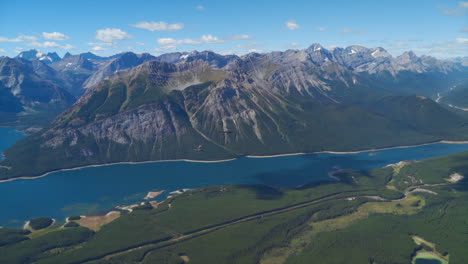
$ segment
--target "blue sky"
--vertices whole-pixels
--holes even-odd
[[[434,0],[397,0],[389,1],[361,0],[345,1],[331,0],[323,1],[307,0],[271,1],[177,0],[134,0],[130,1],[84,0],[77,1],[1,0],[0,5],[0,56],[14,56],[20,51],[35,48],[44,52],[56,51],[61,55],[68,51],[73,54],[90,51],[100,55],[109,55],[124,51],[145,52],[156,54],[177,51],[210,50],[225,54],[243,54],[253,51],[264,52],[268,51],[305,48],[313,43],[319,43],[327,47],[346,46],[356,44],[371,47],[382,46],[396,56],[407,50],[413,50],[419,55],[425,54],[443,58],[468,55],[468,1]]]

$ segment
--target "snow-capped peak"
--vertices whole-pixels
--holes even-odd
[[[38,57],[40,61],[49,60],[47,61],[52,61],[52,59],[48,56],[40,56],[42,57]]]
[[[36,58],[37,58],[41,60],[42,57],[46,55],[42,52],[38,50],[37,49]]]
[[[376,48],[372,51],[371,56],[375,58],[382,57],[391,57],[391,53],[390,55],[385,49],[378,47],[380,48]]]

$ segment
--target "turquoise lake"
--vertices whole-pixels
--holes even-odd
[[[158,199],[164,199],[170,191],[186,188],[190,189],[212,185],[237,184],[263,184],[292,187],[309,183],[319,180],[330,179],[327,173],[337,169],[366,169],[380,167],[403,160],[419,160],[447,154],[468,151],[468,144],[446,144],[438,143],[429,145],[367,152],[356,154],[313,154],[266,158],[242,158],[230,161],[215,163],[202,163],[179,161],[136,164],[122,164],[98,167],[92,167],[69,171],[56,172],[45,177],[32,180],[18,180],[0,183],[0,226],[13,227],[21,227],[25,221],[35,217],[46,216],[56,218],[59,222],[64,220],[66,216],[81,214],[101,214],[119,205],[127,205],[142,201],[148,191],[163,190],[167,191]],[[0,128],[0,152],[24,136],[12,128]]]

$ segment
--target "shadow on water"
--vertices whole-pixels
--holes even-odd
[[[457,191],[464,192],[468,192],[468,179],[464,178],[466,179],[464,179],[456,184],[455,183],[454,189]]]
[[[436,259],[431,259],[419,258],[415,260],[415,264],[441,264],[441,262],[440,261]]]
[[[329,175],[330,172],[335,172],[342,169],[358,169],[379,167],[385,161],[379,160],[369,160],[359,159],[359,157],[345,156],[311,155],[308,155],[303,158],[309,160],[306,165],[300,168],[288,169],[283,169],[275,171],[271,171],[258,173],[255,176],[260,182],[267,185],[282,186],[292,188],[304,185],[319,181],[323,184],[327,182],[335,182]],[[345,183],[351,183],[353,182],[346,177],[341,178],[340,174],[333,175],[336,176]],[[363,169],[362,173],[367,174]]]

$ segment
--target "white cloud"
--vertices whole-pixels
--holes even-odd
[[[130,26],[138,28],[146,29],[150,31],[175,31],[180,30],[184,28],[184,26],[182,23],[170,24],[167,23],[162,21],[163,22],[142,22],[135,24],[131,24]]]
[[[38,42],[32,42],[30,45],[37,47],[44,48],[57,48],[61,45],[57,44],[59,43],[47,41],[42,43]]]
[[[197,5],[196,8],[198,10],[203,10],[206,8],[202,5]]]
[[[398,41],[394,43],[393,42],[393,46],[399,48],[407,47],[409,45],[404,41]]]
[[[96,51],[104,51],[108,49],[100,46],[95,46],[91,48],[93,49],[91,50]]]
[[[189,39],[184,39],[178,40],[171,38],[159,38],[158,40],[157,38],[157,43],[162,46],[173,46],[183,44],[195,44],[195,40]]]
[[[202,43],[202,44],[209,43],[222,43],[225,41],[223,40],[222,40],[217,37],[210,35],[202,35],[202,37],[200,39]]]
[[[126,32],[120,29],[114,28],[104,28],[106,29],[101,29],[96,31],[96,35],[95,38],[102,41],[107,42],[112,42],[116,40],[123,40],[132,38],[132,36]]]
[[[466,26],[464,27],[459,31],[462,33],[468,33],[468,26]]]
[[[321,26],[317,26],[314,28],[318,31],[326,31],[326,28]]]
[[[4,37],[0,37],[0,42],[19,42],[23,41],[23,40],[19,38],[15,38],[13,39]]]
[[[224,40],[219,38],[211,35],[204,35],[200,37],[202,38],[196,39],[181,39],[165,38],[161,38],[157,39],[157,43],[161,46],[162,49],[174,49],[179,45],[191,45],[212,44],[223,43],[226,41]]]
[[[301,44],[296,42],[293,42],[291,43],[290,44],[291,47],[296,47],[301,46]]]
[[[61,48],[67,50],[76,48],[72,45],[70,44],[64,44],[66,45],[62,45]]]
[[[61,41],[64,40],[68,40],[69,38],[69,37],[62,33],[58,32],[50,32],[52,33],[43,32],[42,35],[44,39],[53,40]]]
[[[35,36],[23,35],[19,35],[19,37],[17,37],[25,41],[36,41],[38,38]]]
[[[367,34],[368,32],[369,31],[361,30],[356,30],[349,28],[344,28],[340,31],[344,34]]]
[[[247,51],[249,52],[247,53],[260,53],[263,51],[261,50],[255,49],[251,49]]]
[[[136,45],[143,46],[146,44],[142,42],[135,42]]]
[[[235,35],[229,36],[224,39],[228,40],[246,40],[253,39],[253,36],[242,34],[244,35]]]
[[[287,29],[291,30],[295,30],[299,28],[300,28],[300,27],[295,20],[289,20],[285,22],[285,25]]]
[[[33,42],[28,45],[30,45],[35,47],[44,48],[58,48],[67,50],[72,49],[75,47],[70,44],[61,45],[55,42],[47,41],[46,41],[42,43],[38,42]]]
[[[37,39],[37,37],[33,36],[23,35],[19,35],[19,36],[15,38],[11,38],[1,37],[0,35],[0,42],[14,42],[31,41],[36,41]]]
[[[92,46],[112,46],[115,44],[111,42],[88,42],[87,45]]]
[[[463,44],[468,44],[468,38],[456,38],[456,43]]]
[[[178,47],[176,46],[162,46],[157,48],[154,50],[158,53],[166,52],[170,50],[174,50]]]
[[[465,9],[468,9],[468,2],[458,2],[458,6],[454,8],[448,8],[444,6],[440,7],[442,13],[448,16],[459,16],[466,15],[466,13]]]
[[[0,53],[4,53],[6,51],[4,49],[0,48]]]

